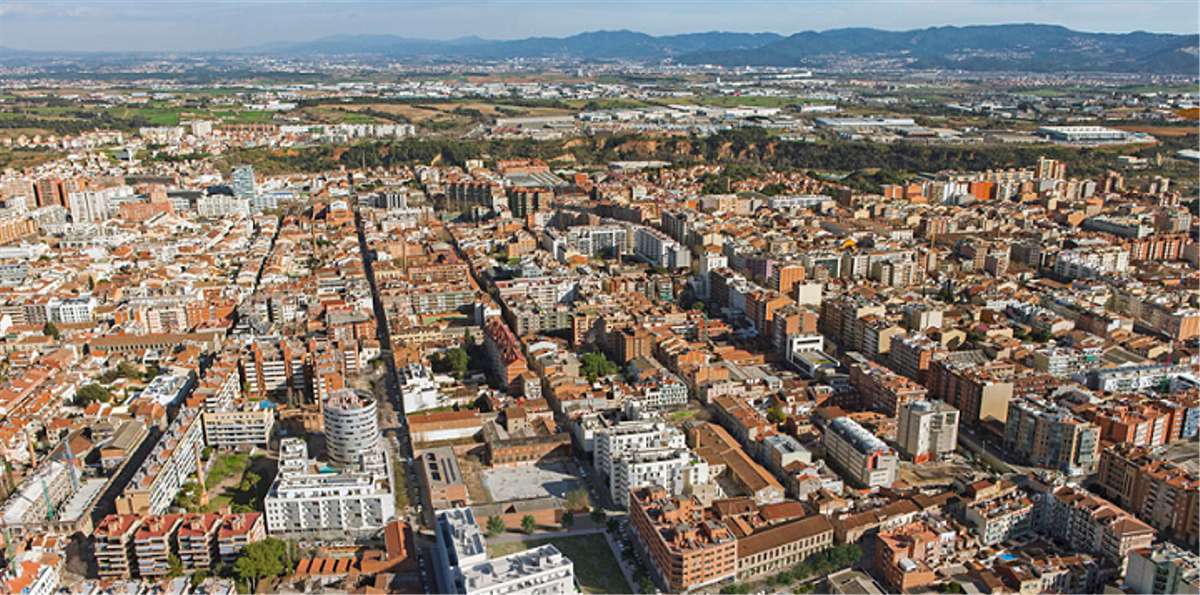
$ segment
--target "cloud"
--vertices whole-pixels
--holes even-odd
[[[35,3],[2,1],[0,5],[0,17],[16,18],[63,19],[93,19],[107,16],[104,10],[95,5],[75,4],[64,4],[49,2],[41,2]]]

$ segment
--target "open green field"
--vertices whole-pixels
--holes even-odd
[[[568,558],[572,560],[577,578],[585,594],[627,593],[630,589],[617,562],[613,557],[611,551],[602,534],[585,535],[546,539],[533,538],[518,542],[488,544],[488,557],[503,556],[546,544],[553,544]]]

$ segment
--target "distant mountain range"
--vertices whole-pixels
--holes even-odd
[[[597,31],[583,33],[564,38],[536,37],[517,40],[488,40],[473,36],[447,41],[415,39],[386,35],[337,35],[308,42],[277,44],[239,50],[251,54],[261,53],[291,55],[373,54],[396,58],[464,58],[485,60],[555,58],[586,60],[608,60],[621,59],[642,61],[675,58],[699,52],[726,52],[752,50],[783,40],[782,36],[771,33],[744,33],[714,32],[674,35],[657,37],[633,31]]]
[[[405,38],[391,35],[336,35],[308,42],[280,43],[207,54],[229,54],[295,56],[359,55],[404,60],[454,60],[557,59],[587,61],[629,60],[643,62],[671,61],[694,65],[794,67],[820,69],[882,68],[923,70],[1010,71],[1050,73],[1095,72],[1173,74],[1200,74],[1200,35],[1157,34],[1141,32],[1122,34],[1088,33],[1050,25],[1018,24],[931,28],[900,32],[861,28],[801,32],[786,37],[772,33],[713,32],[660,36],[631,31],[594,31],[562,38],[538,37],[515,40],[488,40],[473,36],[446,41]],[[5,49],[0,55],[25,58],[48,54]]]

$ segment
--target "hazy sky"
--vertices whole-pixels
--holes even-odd
[[[1085,31],[1124,32],[1137,30],[1193,34],[1199,29],[1200,5],[1196,0],[798,0],[767,2],[711,0],[471,1],[378,0],[374,1],[211,0],[207,1],[146,0],[0,0],[0,46],[37,50],[203,50],[245,47],[280,41],[304,41],[335,34],[391,34],[416,38],[448,39],[471,35],[494,39],[509,39],[533,36],[565,36],[588,30],[627,29],[659,34],[707,31],[769,31],[783,34],[846,27],[870,27],[899,30],[931,26],[1035,22],[1062,25]]]

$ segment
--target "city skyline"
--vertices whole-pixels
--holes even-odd
[[[564,37],[595,30],[630,30],[660,35],[716,31],[777,33],[785,36],[804,31],[860,27],[898,31],[930,27],[1030,23],[1059,25],[1080,31],[1114,33],[1139,32],[1194,34],[1200,11],[1196,3],[1167,0],[1148,2],[1003,1],[957,0],[889,1],[885,0],[764,2],[739,3],[689,0],[652,2],[552,3],[537,1],[431,2],[412,1],[392,3],[359,1],[341,3],[278,1],[143,2],[122,0],[81,2],[6,2],[0,6],[0,46],[18,50],[75,52],[84,51],[222,51],[315,40],[334,35],[394,35],[407,38],[445,40],[476,36],[497,41],[541,36]]]

